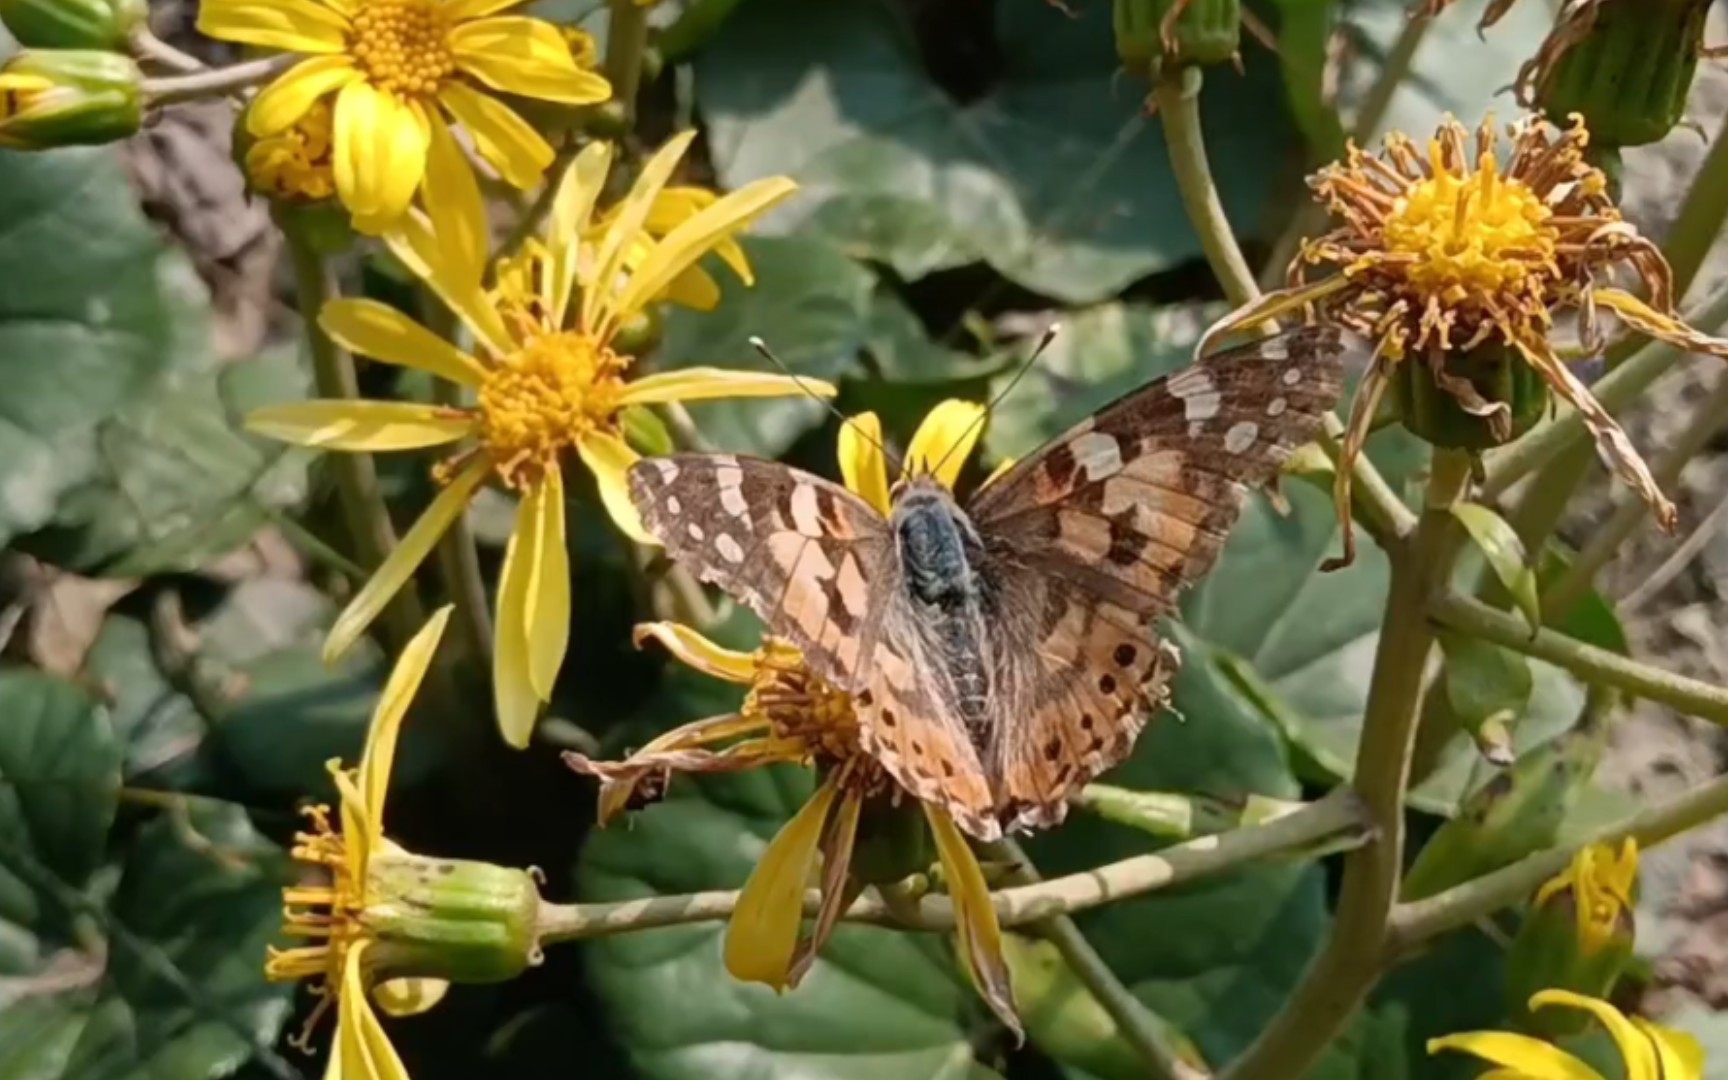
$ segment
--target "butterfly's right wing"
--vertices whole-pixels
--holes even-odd
[[[842,487],[778,463],[723,454],[678,454],[639,461],[630,471],[631,495],[644,523],[671,556],[755,611],[772,633],[797,645],[814,671],[836,687],[852,694],[864,747],[914,796],[945,807],[976,834],[994,830],[993,798],[963,724],[944,706],[929,674],[936,669],[902,587],[899,564],[887,523],[872,507]]]

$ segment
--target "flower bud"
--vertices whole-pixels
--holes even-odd
[[[1582,116],[1594,140],[1613,147],[1636,146],[1660,140],[1680,121],[1693,78],[1703,37],[1709,0],[1641,0],[1587,5],[1562,16],[1554,31],[1519,77],[1520,99],[1541,109],[1555,124],[1565,124],[1574,113]]]
[[[540,960],[535,924],[540,899],[534,880],[527,872],[474,861],[437,859],[398,851],[374,853],[367,870],[367,901],[359,920],[374,940],[369,963],[389,977],[432,977],[457,982],[481,983],[508,980]]]
[[[1393,375],[1393,389],[1405,428],[1436,447],[1479,451],[1498,446],[1527,431],[1540,419],[1549,401],[1547,382],[1514,350],[1495,341],[1465,352],[1447,353],[1437,373],[1415,352],[1400,363]]]
[[[1636,842],[1628,837],[1617,852],[1607,844],[1590,845],[1578,852],[1568,869],[1545,884],[1536,895],[1507,957],[1507,990],[1510,1014],[1521,1029],[1550,1039],[1575,1033],[1585,1027],[1586,1016],[1554,1011],[1532,1012],[1526,1002],[1538,989],[1559,988],[1606,1000],[1633,956],[1635,928],[1634,916],[1638,855]]]
[[[0,21],[22,47],[33,48],[121,50],[129,33],[142,21],[146,11],[145,0],[0,0]]]
[[[1188,64],[1218,63],[1232,60],[1238,53],[1240,26],[1240,0],[1114,0],[1114,30],[1119,59],[1130,74],[1149,78],[1165,59]]]
[[[80,50],[28,50],[16,54],[0,66],[0,148],[35,150],[64,146],[105,144],[131,135],[139,129],[142,120],[141,73],[132,61],[116,53]]]

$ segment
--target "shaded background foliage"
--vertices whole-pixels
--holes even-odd
[[[0,669],[0,1077],[298,1077],[321,1067],[285,1045],[307,1003],[260,974],[299,800],[330,795],[324,761],[356,754],[382,670],[375,652],[326,670],[316,655],[340,576],[327,486],[305,455],[242,434],[235,419],[251,406],[307,393],[290,317],[251,318],[272,332],[234,332],[235,276],[271,266],[254,233],[211,245],[154,197],[150,222],[116,154],[0,155],[0,542],[4,542],[6,662]],[[995,414],[986,456],[1017,455],[1115,395],[1184,363],[1202,325],[1221,310],[1137,84],[1115,74],[1107,4],[1077,1],[1072,16],[1034,0],[752,0],[646,89],[649,141],[688,118],[703,125],[709,178],[726,187],[787,172],[803,190],[746,242],[759,279],[709,314],[669,313],[660,364],[749,366],[757,333],[797,372],[842,383],[842,410],[877,409],[899,436],[936,400],[998,391],[1022,352],[1008,343],[1056,315],[1067,329]],[[1014,1050],[972,996],[943,939],[845,926],[795,995],[731,983],[720,965],[719,924],[695,924],[553,949],[544,967],[501,987],[458,987],[434,1015],[392,1025],[414,1076],[782,1077],[1112,1077],[1137,1075],[1131,1054],[1102,1037],[1096,1004],[1071,996],[1033,1021],[1033,1043]],[[571,531],[576,594],[572,655],[537,745],[517,756],[494,742],[483,686],[421,710],[410,725],[392,804],[392,832],[415,850],[542,867],[553,899],[611,900],[739,886],[779,825],[808,793],[804,775],[778,771],[686,782],[631,826],[591,832],[592,789],[558,765],[557,751],[592,736],[617,751],[668,725],[729,708],[733,693],[630,648],[641,585],[617,536],[583,513]],[[1354,750],[1385,583],[1385,564],[1370,547],[1346,574],[1317,574],[1337,531],[1322,494],[1292,483],[1287,514],[1256,500],[1212,577],[1186,599],[1177,712],[1154,726],[1114,779],[1134,788],[1297,798],[1342,780]],[[1080,925],[1125,981],[1215,1062],[1240,1051],[1276,1009],[1329,928],[1328,879],[1320,863],[1269,864],[1085,915]],[[1202,116],[1230,218],[1252,255],[1266,254],[1298,202],[1304,168],[1335,153],[1343,127],[1322,78],[1332,41],[1347,46],[1338,96],[1347,107],[1370,81],[1404,17],[1405,0],[1271,0],[1247,5],[1278,46],[1245,42],[1241,73],[1209,72]],[[1422,1055],[1422,1037],[1500,1019],[1499,951],[1468,931],[1445,940],[1391,979],[1314,1075],[1330,1080],[1452,1076],[1471,1067]],[[1483,42],[1468,2],[1436,25],[1385,122],[1420,133],[1448,110],[1471,122],[1489,107],[1547,28],[1543,4],[1523,3]],[[832,473],[835,424],[814,401],[709,404],[692,410],[710,441]],[[1079,818],[1030,845],[1044,872],[1077,871],[1154,846],[1116,825]],[[1571,679],[1538,665],[1519,746],[1540,744],[1572,724],[1583,696]],[[1487,773],[1462,743],[1448,749],[1413,801],[1425,815],[1447,815]],[[384,470],[405,522],[429,495],[424,461],[407,454]],[[202,158],[158,137],[144,154],[184,180],[229,166],[205,141]],[[500,495],[479,500],[471,518],[494,570],[511,508]],[[1399,483],[1421,470],[1418,447],[1383,435],[1372,452]],[[369,369],[371,389],[423,396],[412,375]],[[1043,984],[1037,946],[1019,943],[1023,994]],[[351,267],[380,296],[394,288],[389,266]],[[1587,637],[1624,648],[1608,616]],[[158,28],[170,35],[187,13],[162,6]],[[541,0],[542,15],[570,18],[561,0]],[[737,618],[727,632],[746,643],[756,631]]]

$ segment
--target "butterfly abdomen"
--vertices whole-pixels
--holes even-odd
[[[948,684],[950,696],[975,745],[982,746],[988,724],[991,681],[985,651],[985,622],[987,602],[980,568],[983,546],[975,529],[945,489],[919,483],[896,500],[892,526],[906,590],[917,620],[916,631],[923,637],[940,670],[932,673]]]

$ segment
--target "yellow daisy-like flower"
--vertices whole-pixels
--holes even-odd
[[[1629,1018],[1605,1001],[1562,990],[1545,990],[1534,995],[1529,1003],[1532,1012],[1552,1004],[1582,1010],[1594,1017],[1610,1034],[1623,1057],[1626,1080],[1702,1080],[1705,1058],[1699,1042],[1688,1034],[1660,1027],[1640,1018]],[[1605,1080],[1599,1072],[1584,1062],[1548,1042],[1512,1032],[1482,1031],[1456,1034],[1429,1040],[1426,1047],[1431,1054],[1453,1049],[1467,1053],[1495,1065],[1481,1080]]]
[[[729,773],[779,762],[817,767],[823,778],[814,794],[768,845],[743,888],[727,929],[723,958],[733,977],[783,990],[797,985],[863,886],[850,876],[852,855],[866,803],[879,799],[896,805],[908,797],[861,748],[851,698],[811,671],[795,646],[770,636],[754,654],[726,649],[675,623],[656,623],[638,627],[637,640],[656,639],[684,663],[701,672],[749,688],[740,712],[694,722],[663,734],[620,763],[595,762],[572,752],[565,759],[579,772],[602,779],[598,817],[602,826],[626,809],[661,796],[673,773]],[[938,806],[920,804],[935,842],[954,905],[960,956],[978,990],[1004,1023],[1019,1033],[1000,930],[982,869],[952,818]],[[811,933],[802,934],[806,887],[815,880],[821,898]]]
[[[604,77],[578,66],[558,28],[540,19],[500,14],[523,0],[202,0],[197,25],[209,37],[307,56],[258,93],[246,115],[252,136],[265,139],[291,128],[319,99],[334,98],[334,169],[337,192],[360,226],[374,231],[404,213],[425,176],[432,133],[453,122],[466,129],[480,155],[510,184],[526,189],[538,183],[555,156],[551,146],[523,119],[492,94],[501,92],[571,105],[601,103],[612,91]]]
[[[692,135],[674,138],[645,164],[635,185],[599,236],[589,232],[592,210],[609,170],[610,148],[594,143],[581,153],[558,190],[528,296],[507,290],[488,296],[481,283],[488,252],[485,210],[470,172],[437,168],[440,155],[460,153],[448,136],[435,136],[427,192],[430,221],[411,213],[386,238],[395,252],[470,328],[479,347],[473,354],[460,350],[386,305],[350,298],[325,305],[319,322],[340,344],[379,361],[424,370],[475,392],[475,405],[463,408],[394,401],[312,401],[265,407],[248,416],[249,429],[298,444],[344,451],[407,450],[467,442],[435,472],[444,489],[338,618],[325,645],[326,658],[338,656],[354,642],[407,580],[488,477],[522,497],[500,580],[494,658],[494,692],[501,731],[512,746],[526,746],[541,703],[548,701],[567,648],[570,596],[562,464],[573,454],[593,472],[609,515],[632,538],[651,543],[631,503],[625,476],[637,457],[622,438],[624,409],[674,401],[835,393],[829,384],[753,372],[692,368],[626,379],[633,358],[613,348],[619,328],[654,303],[703,256],[795,189],[787,178],[762,179],[714,202],[656,240],[643,226]]]
[[[1593,844],[1580,849],[1567,870],[1546,882],[1536,894],[1533,903],[1538,909],[1560,897],[1566,897],[1575,909],[1579,946],[1586,956],[1597,952],[1618,937],[1630,938],[1639,858],[1636,840],[1629,837],[1624,840],[1618,853],[1607,844]]]
[[[1459,356],[1482,345],[1509,349],[1580,413],[1605,460],[1652,508],[1663,527],[1672,527],[1676,514],[1621,428],[1564,363],[1549,340],[1556,312],[1576,312],[1584,345],[1595,351],[1604,345],[1596,314],[1608,310],[1633,329],[1688,350],[1728,357],[1728,343],[1685,326],[1675,312],[1670,271],[1658,248],[1619,215],[1603,174],[1584,159],[1589,136],[1579,122],[1562,132],[1534,117],[1509,126],[1509,157],[1501,164],[1498,130],[1488,121],[1476,132],[1473,151],[1464,126],[1448,118],[1423,152],[1407,135],[1390,133],[1378,156],[1350,146],[1346,160],[1323,168],[1309,183],[1341,224],[1305,246],[1290,268],[1290,285],[1237,309],[1208,332],[1202,350],[1223,334],[1301,310],[1364,335],[1377,343],[1373,361],[1356,395],[1337,473],[1336,498],[1350,558],[1349,477],[1394,369],[1402,363],[1421,363],[1438,391],[1487,422],[1497,439],[1509,437],[1511,419],[1507,403],[1485,400],[1471,382],[1450,369]],[[1616,272],[1629,274],[1649,291],[1647,300],[1609,282]],[[1309,281],[1313,267],[1325,276]]]
[[[332,110],[327,102],[319,101],[290,127],[269,137],[257,140],[245,151],[244,171],[253,190],[272,198],[293,202],[316,202],[330,199],[336,194],[333,164]]]

